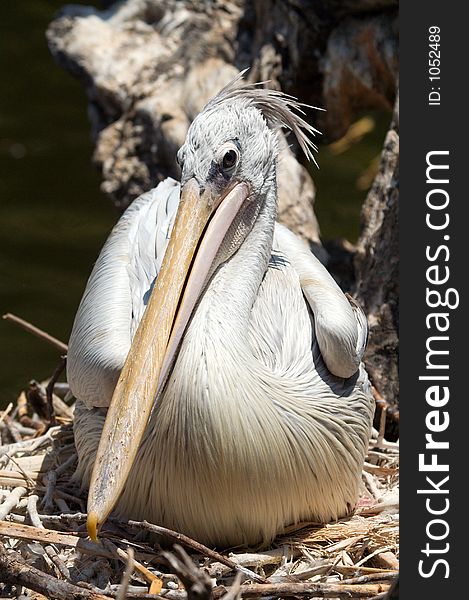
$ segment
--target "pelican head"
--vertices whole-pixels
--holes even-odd
[[[272,203],[271,230],[266,235],[272,237],[275,214],[276,190],[276,160],[278,153],[277,126],[292,129],[307,156],[311,158],[314,147],[309,137],[315,130],[300,117],[300,106],[296,100],[279,92],[241,83],[241,75],[215,96],[193,122],[184,144],[178,152],[178,161],[182,170],[180,203],[163,263],[114,392],[107,415],[92,475],[88,503],[88,531],[93,539],[115,505],[124,487],[152,411],[173,367],[184,332],[202,294],[215,271],[235,254],[246,240],[266,202]]]

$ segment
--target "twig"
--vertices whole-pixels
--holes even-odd
[[[53,373],[47,385],[46,390],[46,394],[49,412],[51,426],[55,425],[56,421],[53,403],[53,394],[54,386],[64,369],[66,365],[66,354],[60,357],[60,361]]]
[[[223,600],[238,600],[241,596],[241,573],[238,572],[228,592],[223,596]]]
[[[363,470],[362,472],[362,476],[365,481],[365,483],[374,498],[378,501],[382,496],[382,495],[378,489],[374,480],[373,476],[369,473],[367,471]]]
[[[121,582],[121,586],[117,595],[117,600],[125,600],[127,595],[127,591],[134,568],[134,553],[133,548],[129,548],[127,555],[127,563]]]
[[[236,572],[240,571],[251,579],[260,583],[266,583],[265,579],[249,569],[241,566],[232,560],[225,557],[219,553],[190,538],[185,535],[163,527],[152,524],[146,521],[137,521],[129,520],[127,524],[132,528],[134,528],[147,531],[169,539],[174,543],[178,543],[195,551],[213,560],[218,561]]]
[[[374,557],[374,564],[381,568],[392,569],[397,571],[399,568],[399,561],[395,555],[392,552],[388,551],[386,552],[382,552]]]
[[[23,475],[31,488],[34,488],[36,484],[35,482],[29,475],[15,459],[10,454],[9,458],[11,462],[13,462],[19,470]]]
[[[181,590],[166,590],[160,595],[133,591],[135,586],[130,586],[126,596],[127,600],[182,600],[187,600],[187,595],[185,591]],[[112,586],[107,586],[104,592],[107,598],[116,598],[118,593],[116,589],[117,585],[110,585]],[[85,582],[79,582],[79,585],[85,587],[91,591],[95,591],[97,593],[102,593],[103,590]]]
[[[72,408],[53,392],[56,384],[50,386],[48,381],[47,386],[35,380],[30,380],[26,395],[28,404],[37,415],[51,427],[51,403],[52,405],[52,413],[57,417],[63,417],[70,420],[74,417]],[[53,375],[57,375],[57,371]]]
[[[52,470],[45,474],[43,478],[43,481],[46,486],[46,492],[44,497],[42,501],[42,505],[46,513],[47,512],[52,512],[54,505],[53,501],[53,497],[55,490],[57,479],[56,471]]]
[[[377,446],[380,447],[384,440],[386,425],[387,406],[383,406],[381,412],[380,416],[379,433],[377,441]]]
[[[380,548],[371,553],[361,560],[356,563],[356,567],[360,566],[375,556],[383,552],[392,550],[394,548],[391,546],[385,546],[387,547]]]
[[[31,428],[37,430],[43,429],[43,424],[38,421],[31,418],[28,413],[28,402],[27,397],[25,391],[22,391],[17,399],[18,415],[18,419],[20,424],[26,427]]]
[[[361,572],[363,574],[382,573],[386,573],[396,575],[398,574],[398,569],[392,568],[391,570],[389,567],[385,568],[367,567],[362,566],[356,567],[355,565],[351,566],[341,566],[337,565],[333,567],[336,572],[346,575],[354,575],[358,572]]]
[[[11,510],[16,507],[21,497],[25,495],[27,491],[24,487],[19,486],[14,489],[0,506],[0,521],[4,520]]]
[[[77,586],[64,581],[59,580],[47,574],[32,566],[28,565],[20,555],[15,552],[7,553],[2,543],[0,541],[0,570],[2,573],[2,582],[12,585],[23,586],[42,594],[48,598],[52,598],[60,600],[109,600],[109,597]]]
[[[54,492],[54,498],[59,497],[74,503],[77,504],[82,512],[84,511],[85,505],[84,501],[80,498],[64,491],[62,489],[56,488]]]
[[[27,480],[21,472],[15,471],[6,470],[0,469],[0,486],[5,486],[15,488],[19,486],[25,487],[29,485],[29,478],[34,480],[36,479],[29,474]]]
[[[22,451],[31,453],[35,451],[46,442],[52,443],[53,439],[53,434],[61,432],[61,427],[57,426],[48,430],[45,434],[41,436],[31,440],[26,440],[0,446],[0,457],[5,453],[7,453],[13,449],[17,449]]]
[[[2,423],[7,416],[8,416],[11,411],[13,407],[13,403],[10,402],[6,408],[7,409],[3,410],[1,415],[0,416],[0,423]]]
[[[285,557],[285,548],[276,548],[260,553],[246,553],[232,554],[231,558],[238,566],[249,567],[264,567],[268,565],[279,565]],[[209,567],[209,573],[211,577],[219,577],[225,575],[230,572],[232,568],[218,562],[212,562]],[[293,560],[297,555],[301,554],[298,550],[290,549],[288,551],[288,560]]]
[[[46,552],[64,579],[70,579],[70,573],[66,565],[60,558],[52,545],[49,544],[44,547]],[[28,499],[27,510],[32,523],[35,527],[45,529],[39,517],[37,510],[38,495],[31,495]]]
[[[10,416],[4,414],[3,417],[3,422],[2,426],[6,427],[10,436],[13,440],[14,444],[15,443],[22,441],[21,435],[19,434],[17,430],[16,423],[12,421]]]
[[[38,514],[38,516],[41,521],[46,523],[57,524],[65,523],[68,524],[71,522],[82,522],[86,521],[87,515],[86,513],[65,513],[58,515],[54,515]]]
[[[46,341],[51,344],[61,352],[65,354],[68,350],[68,346],[66,344],[25,320],[11,313],[6,313],[1,317],[5,320],[9,321],[18,325],[25,330],[34,335]]]
[[[368,598],[376,595],[389,589],[389,584],[384,584],[380,583],[374,584],[343,585],[339,583],[325,583],[309,582],[289,583],[263,584],[243,584],[240,588],[238,593],[243,597],[258,597],[271,596],[284,598],[290,596],[310,596],[324,598]],[[220,587],[214,589],[214,598],[217,600],[224,596],[225,591],[230,592],[231,588]]]
[[[186,591],[188,600],[212,600],[212,586],[211,581],[206,572],[196,567],[191,559],[180,545],[175,544],[173,548],[173,552],[162,551],[162,556],[166,561],[170,567],[173,573],[175,573],[183,584]]]
[[[14,538],[32,541],[33,540],[44,543],[61,545],[74,548],[84,553],[106,558],[114,558],[115,554],[107,549],[101,544],[84,539],[73,533],[63,533],[53,530],[4,521],[0,521],[0,537]]]
[[[341,585],[348,584],[357,584],[374,582],[379,581],[393,581],[396,577],[396,572],[383,572],[381,573],[374,573],[366,575],[359,576],[349,579],[345,579],[341,581]]]
[[[133,560],[134,564],[134,569],[140,573],[145,580],[150,584],[152,594],[154,590],[158,590],[153,593],[160,593],[162,586],[162,580],[159,578],[143,565],[139,562],[135,560],[134,556],[132,555]],[[129,559],[129,553],[121,549],[116,547],[112,544],[114,546],[117,554],[120,558],[128,563]],[[108,544],[111,544],[109,541]],[[132,551],[133,554],[133,548]]]
[[[397,466],[393,467],[386,467],[382,466],[374,465],[365,461],[364,464],[363,470],[371,474],[380,475],[393,475],[398,473],[398,469]],[[370,451],[372,453],[381,456],[379,457],[384,457],[388,456],[381,453]]]
[[[372,393],[374,397],[377,406],[381,409],[385,409],[387,413],[387,417],[389,417],[394,423],[399,423],[399,408],[390,404],[380,393],[372,384]]]

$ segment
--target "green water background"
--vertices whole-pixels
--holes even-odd
[[[49,53],[45,38],[45,30],[64,0],[13,0],[2,3],[0,10],[0,68],[1,78],[0,101],[0,313],[13,312],[66,342],[73,322],[73,318],[91,268],[108,233],[119,215],[99,190],[100,176],[91,163],[93,147],[86,112],[86,99],[82,86],[55,64]],[[389,117],[380,117],[375,131],[347,152],[336,157],[324,146],[319,153],[320,171],[314,174],[317,191],[316,211],[324,239],[343,237],[355,242],[359,229],[359,212],[365,193],[356,188],[356,179],[380,151]],[[60,354],[47,344],[5,321],[0,321],[0,409],[16,399],[18,394],[32,378],[40,380],[51,376]],[[99,2],[73,2],[98,6]]]

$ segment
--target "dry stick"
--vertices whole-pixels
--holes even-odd
[[[141,529],[168,538],[174,543],[179,543],[200,553],[231,568],[232,570],[242,572],[251,579],[260,583],[266,583],[265,579],[249,569],[241,566],[232,560],[227,558],[215,551],[192,539],[185,535],[163,527],[152,524],[146,521],[137,521],[129,520],[127,524],[132,528]]]
[[[39,519],[43,522],[55,524],[64,523],[68,524],[71,522],[82,522],[86,521],[87,515],[86,513],[75,513],[65,512],[59,515],[54,515],[38,514]]]
[[[186,592],[182,590],[164,590],[161,595],[133,591],[130,587],[126,595],[127,600],[188,600]],[[104,591],[106,595],[107,600],[117,597],[118,591],[113,587],[108,586]],[[103,593],[103,590],[86,582],[79,582],[79,585],[84,587],[84,588],[97,593]]]
[[[31,541],[32,540],[48,544],[56,544],[74,548],[84,553],[106,558],[115,558],[115,554],[101,545],[81,537],[73,533],[64,533],[53,530],[47,529],[6,521],[0,521],[0,537],[14,538]]]
[[[15,431],[18,435],[21,442],[25,436],[29,437],[29,438],[36,435],[40,429],[43,429],[43,425],[40,425],[40,427],[33,426],[33,427],[26,426],[20,422],[15,420],[16,421],[12,421],[13,426]],[[0,431],[7,429],[7,427],[4,423],[0,423]]]
[[[0,468],[6,467],[10,461],[10,459],[20,450],[18,449],[13,449],[8,452],[7,452],[0,454]]]
[[[55,414],[54,410],[53,401],[53,394],[54,386],[64,369],[66,365],[66,354],[60,357],[60,361],[53,373],[51,378],[48,383],[46,389],[46,394],[49,412],[50,420],[50,427],[56,424]]]
[[[232,559],[238,566],[251,567],[255,566],[259,568],[268,565],[277,565],[281,563],[285,556],[285,552],[283,548],[278,548],[269,551],[258,553],[244,553],[232,554]],[[209,575],[215,577],[229,573],[233,569],[217,562],[212,562],[208,568]],[[288,558],[292,560],[300,552],[289,549]]]
[[[397,572],[385,573],[377,573],[359,576],[353,578],[345,579],[340,582],[342,585],[347,584],[355,584],[368,583],[378,581],[392,581],[396,578]]]
[[[183,585],[187,593],[187,600],[213,600],[212,587],[212,582],[205,570],[199,569],[182,547],[178,544],[174,544],[172,552],[163,551],[160,556],[168,565],[173,573],[175,573]]]
[[[1,415],[0,416],[0,423],[2,423],[4,421],[11,411],[13,407],[13,403],[10,402],[5,410],[3,410]]]
[[[84,507],[85,505],[84,501],[80,498],[64,491],[62,489],[56,488],[54,492],[54,498],[59,497],[69,501],[73,502],[79,506],[80,510],[84,511]]]
[[[239,590],[239,595],[243,597],[256,597],[273,596],[277,597],[300,596],[311,596],[325,598],[369,598],[389,589],[389,584],[372,584],[344,585],[337,583],[324,583],[302,582],[299,583],[257,584],[242,585]],[[231,589],[220,586],[214,590],[214,598],[217,600],[223,597],[225,590],[229,593]]]
[[[395,555],[392,552],[388,551],[386,552],[382,552],[374,557],[374,564],[381,568],[392,569],[397,571],[399,568],[399,561]]]
[[[39,430],[43,428],[43,424],[36,420],[34,420],[29,416],[28,403],[27,397],[25,391],[22,391],[17,399],[18,415],[18,419],[20,424],[25,427],[34,429]]]
[[[387,467],[374,465],[365,461],[364,464],[363,470],[371,474],[382,475],[394,475],[398,473],[398,470],[397,466],[393,467]],[[369,452],[378,455],[383,458],[383,453],[376,453],[371,451]],[[390,455],[384,455],[385,457]]]
[[[41,420],[44,428],[44,422],[48,422],[50,419],[49,407],[47,397],[45,386],[36,380],[33,379],[29,382],[26,394],[28,405],[32,411],[38,415]]]
[[[121,582],[121,586],[117,595],[117,600],[125,600],[126,598],[128,588],[130,581],[134,568],[134,551],[132,547],[128,548],[127,563]]]
[[[380,448],[384,440],[386,425],[387,406],[383,406],[382,409],[380,417],[379,433],[377,441],[377,446]]]
[[[239,595],[241,588],[241,573],[238,572],[228,592],[223,596],[223,600],[237,600],[238,597],[239,599]]]
[[[397,575],[399,571],[395,568],[386,568],[364,567],[365,566],[356,567],[355,565],[351,566],[347,566],[335,565],[334,570],[341,574],[348,575],[353,575],[360,571],[363,575],[370,574],[374,574],[383,573]]]
[[[42,505],[45,512],[52,512],[54,507],[53,496],[54,496],[57,479],[56,471],[51,470],[43,476],[43,482],[46,486],[46,492],[42,501]]]
[[[61,397],[57,392],[59,387],[63,386],[64,382],[55,381],[53,387],[52,394],[54,411],[55,411],[57,417],[62,417],[68,419],[73,419],[74,409],[66,402]],[[42,382],[41,381],[41,385],[44,389],[45,396],[46,398],[46,391],[47,385],[50,383],[50,379]],[[66,362],[67,355],[62,355]]]
[[[55,566],[64,579],[70,579],[70,574],[69,570],[65,564],[60,558],[52,545],[49,544],[45,546],[45,550]],[[37,503],[39,499],[37,495],[31,495],[28,499],[27,510],[33,525],[38,528],[44,528],[37,511]]]
[[[19,472],[15,471],[6,470],[0,469],[0,486],[4,486],[14,488],[18,486],[22,486],[23,487],[29,485],[23,474]],[[34,475],[31,479],[35,480]]]
[[[14,442],[14,443],[21,442],[22,438],[20,434],[19,434],[15,425],[16,425],[14,421],[12,421],[11,417],[7,415],[4,415],[3,422],[3,426],[6,427],[10,435]]]
[[[32,440],[26,440],[0,446],[0,457],[5,453],[7,453],[13,449],[31,453],[38,449],[41,445],[45,443],[46,441],[50,443],[53,441],[52,435],[59,432],[62,428],[58,426],[48,430],[45,434]]]
[[[161,587],[162,582],[160,578],[159,578],[148,569],[144,565],[139,562],[135,560],[132,548],[132,558],[134,565],[134,569],[139,572],[142,577],[151,585],[158,585],[161,591]],[[108,541],[108,544],[113,546],[117,554],[120,558],[128,563],[130,559],[130,553],[123,550],[115,546],[115,545]]]
[[[389,403],[372,384],[372,393],[374,397],[377,407],[382,409],[386,409],[388,417],[393,421],[399,424],[399,409]]]
[[[46,341],[51,344],[61,352],[65,354],[68,350],[68,346],[66,344],[25,320],[11,313],[7,313],[2,316],[3,319],[14,323],[18,325],[25,330],[34,335]]]
[[[393,549],[393,546],[385,546],[387,547],[379,548],[356,563],[357,568],[375,556],[383,552],[385,552],[389,551]]]
[[[2,521],[9,513],[12,509],[16,507],[22,496],[26,494],[27,490],[23,487],[19,486],[14,489],[0,506],[0,521]]]
[[[33,590],[47,597],[62,600],[109,600],[109,597],[77,586],[64,581],[59,580],[47,574],[32,566],[28,565],[20,555],[15,552],[7,553],[2,543],[0,541],[0,570],[2,573],[2,582],[12,585],[23,586]]]
[[[362,476],[365,481],[365,483],[372,495],[375,499],[377,501],[379,501],[382,496],[382,495],[377,487],[373,477],[371,474],[364,470],[362,472]]]
[[[0,537],[15,538],[29,541],[34,540],[42,543],[60,545],[71,548],[74,548],[80,552],[99,557],[111,559],[115,559],[116,555],[115,551],[108,548],[101,543],[97,543],[83,537],[83,535],[73,531],[65,533],[57,531],[53,529],[38,528],[30,525],[26,525],[18,521],[22,518],[18,515],[12,515],[15,521],[0,521]],[[155,557],[155,553],[138,552],[137,556],[139,560],[150,560]],[[44,515],[38,515],[41,520]]]
[[[11,455],[10,457],[10,461],[14,463],[14,464],[22,474],[30,487],[34,488],[36,484],[36,483],[22,467]]]

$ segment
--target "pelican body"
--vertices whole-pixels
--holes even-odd
[[[74,428],[79,461],[76,477],[88,488],[88,530],[93,538],[112,510],[123,517],[145,520],[177,530],[210,545],[267,544],[287,525],[307,520],[327,522],[350,513],[357,502],[360,477],[375,407],[361,360],[367,339],[366,318],[354,301],[344,295],[328,272],[298,237],[276,222],[277,126],[292,128],[308,157],[313,146],[307,134],[315,131],[297,114],[299,105],[290,97],[240,82],[239,77],[219,93],[194,120],[178,156],[182,171],[181,184],[168,179],[133,202],[112,231],[94,267],[75,319],[69,345],[68,380],[77,399]]]

